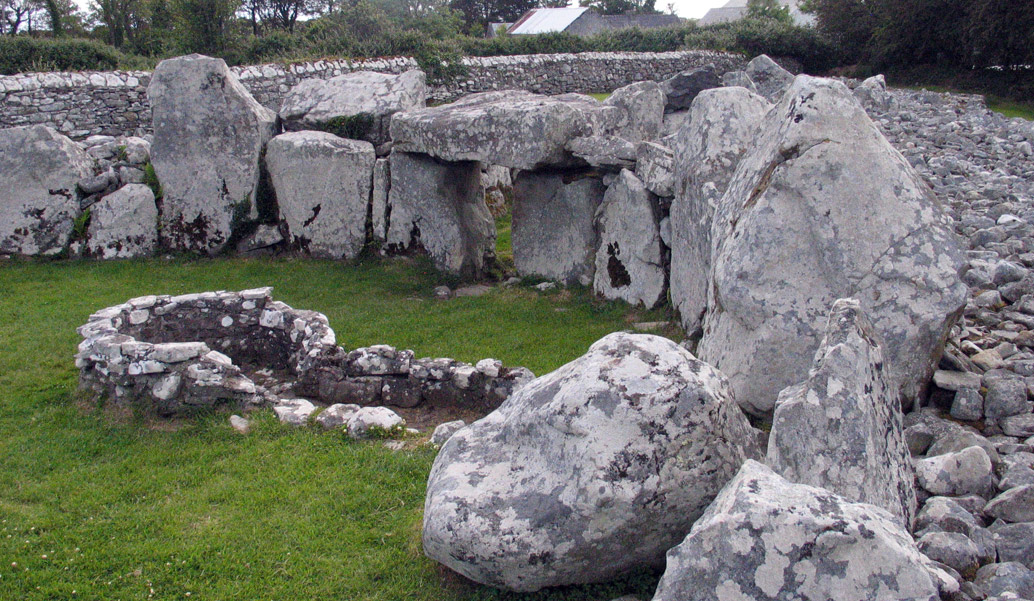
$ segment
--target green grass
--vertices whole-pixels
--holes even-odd
[[[594,301],[584,289],[542,295],[526,288],[498,289],[482,297],[435,301],[430,290],[443,280],[422,260],[369,261],[354,266],[311,260],[176,259],[102,263],[9,261],[0,265],[0,599],[181,599],[242,600],[273,599],[421,600],[528,599],[607,599],[630,593],[650,597],[657,574],[639,574],[612,585],[558,589],[535,595],[513,595],[470,584],[422,557],[419,536],[425,481],[434,453],[425,448],[392,453],[376,442],[352,442],[338,435],[282,427],[264,412],[250,435],[242,438],[227,426],[225,414],[205,417],[174,430],[135,420],[115,420],[76,401],[75,330],[92,311],[143,294],[275,286],[274,297],[297,307],[325,312],[346,348],[383,342],[415,350],[419,356],[448,356],[469,361],[491,356],[544,373],[582,354],[591,342],[634,321],[663,319],[662,314],[631,311],[626,305]]]
[[[1034,103],[1029,102],[1025,103],[1015,102],[991,96],[986,97],[988,108],[1005,116],[1011,118],[1022,118],[1027,120],[1034,121]]]
[[[611,96],[612,92],[608,92],[604,93],[593,93],[587,94],[590,96],[600,101],[604,101]]]

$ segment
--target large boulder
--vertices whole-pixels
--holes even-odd
[[[631,171],[622,170],[615,182],[608,187],[597,213],[599,244],[595,259],[594,291],[608,299],[619,299],[634,305],[641,304],[647,308],[652,308],[664,300],[666,291],[665,249],[660,234],[660,209],[658,200]]]
[[[761,414],[771,411],[779,391],[804,379],[821,338],[828,309],[837,298],[856,297],[873,322],[895,385],[903,399],[916,399],[930,380],[949,330],[965,306],[968,289],[958,276],[964,263],[949,217],[922,178],[879,132],[846,86],[833,80],[799,76],[778,106],[767,114],[755,146],[745,155],[718,206],[712,224],[712,275],[699,353],[729,376],[745,409]]]
[[[661,83],[661,88],[665,96],[666,105],[664,109],[668,112],[689,109],[697,96],[704,90],[720,87],[722,82],[712,64],[698,69],[681,72]]]
[[[394,148],[401,151],[426,154],[448,161],[480,161],[484,163],[528,170],[550,166],[572,165],[578,162],[566,149],[567,143],[577,137],[612,133],[627,116],[622,108],[603,104],[589,96],[572,94],[550,97],[514,90],[474,94],[447,105],[399,112],[393,117],[390,128]]]
[[[725,191],[744,153],[753,146],[760,123],[772,105],[761,97],[742,88],[719,88],[702,91],[691,106],[688,119],[675,134],[674,149],[675,195],[670,212],[672,233],[670,278],[671,298],[687,333],[699,331],[706,305],[710,266],[711,242],[711,222],[717,202]]]
[[[778,103],[785,92],[790,87],[794,80],[794,76],[766,55],[762,54],[750,61],[745,68],[745,73],[754,84],[758,93],[763,96],[771,102]]]
[[[364,140],[379,146],[389,140],[389,123],[396,112],[425,107],[426,101],[426,86],[424,72],[417,70],[410,70],[398,75],[363,71],[336,76],[329,79],[305,79],[294,86],[284,97],[279,113],[288,131],[323,130],[348,138]]]
[[[376,157],[372,143],[341,138],[325,132],[303,131],[279,135],[269,142],[265,159],[271,183],[275,191],[281,216],[287,224],[292,242],[311,256],[336,259],[352,259],[358,256],[365,244],[367,216]]]
[[[0,236],[0,253],[28,255],[52,255],[64,250],[69,241],[79,209],[76,185],[79,180],[92,174],[92,160],[78,144],[47,126],[35,125],[0,130]]]
[[[862,503],[854,503],[824,489],[789,482],[758,462],[748,460],[696,523],[685,540],[668,553],[667,566],[652,601],[804,600],[811,601],[940,601],[939,591],[958,591],[958,582],[919,552],[908,531],[881,508]]]
[[[663,565],[665,551],[682,539],[712,499],[746,459],[758,456],[755,434],[739,410],[722,375],[666,338],[615,332],[592,345],[586,355],[522,387],[496,411],[454,434],[445,444],[431,469],[424,512],[423,543],[427,556],[478,582],[518,591],[533,591],[548,586],[604,581],[632,568]]]
[[[90,207],[90,219],[85,251],[87,255],[104,259],[141,257],[151,255],[156,247],[158,235],[158,212],[153,192],[148,186],[140,184],[129,184],[108,195]]]
[[[653,81],[644,81],[631,84],[615,90],[603,103],[623,110],[623,117],[614,134],[633,143],[659,138],[665,107],[665,96],[659,84]]]
[[[266,142],[276,134],[277,115],[260,105],[220,59],[194,54],[161,61],[155,70],[148,88],[148,97],[152,108],[154,139],[151,150],[151,160],[164,193],[161,223],[163,240],[171,249],[217,253],[222,250],[240,224],[256,216],[261,156]]]
[[[790,481],[828,489],[851,501],[868,503],[885,508],[910,529],[916,510],[915,475],[905,438],[898,396],[871,324],[855,299],[842,299],[833,304],[825,332],[807,380],[782,392],[777,403],[768,445],[767,462],[772,469]]]
[[[580,172],[568,173],[532,172],[521,171],[516,179],[513,194],[512,246],[517,273],[524,277],[539,277],[570,284],[590,285],[593,280],[597,239],[594,223],[595,214],[604,196],[605,188],[600,179]]]
[[[386,244],[391,251],[422,249],[427,252],[439,270],[466,278],[478,278],[485,266],[485,257],[495,249],[495,224],[485,202],[484,190],[481,185],[481,169],[477,162],[447,163],[422,155],[393,151],[390,158],[389,221]]]

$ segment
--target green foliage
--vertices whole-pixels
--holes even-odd
[[[749,0],[746,15],[748,19],[772,19],[785,24],[792,24],[792,18],[790,14],[789,6],[782,5],[776,0]]]
[[[318,129],[335,135],[344,138],[358,140],[364,140],[374,127],[375,123],[375,119],[373,115],[369,113],[360,113],[355,115],[335,117],[321,124],[314,126]]]
[[[24,36],[0,36],[0,74],[6,75],[35,70],[71,71],[92,69],[107,70],[116,69],[126,61],[126,57],[112,47],[97,41],[78,39],[49,39]]]
[[[229,49],[229,28],[232,17],[240,5],[236,0],[172,0],[172,10],[175,27],[175,35],[179,51],[187,53],[199,53],[217,56]]]
[[[160,183],[153,166],[149,161],[143,168],[144,174],[143,183],[149,187],[152,191],[156,200],[161,200],[163,197],[163,191]]]
[[[76,241],[85,240],[87,236],[87,232],[91,217],[91,211],[88,207],[73,220],[73,227],[71,237],[71,241]]]
[[[830,41],[813,28],[797,26],[772,19],[744,19],[737,21],[692,29],[685,37],[686,48],[721,50],[739,52],[751,57],[766,53],[771,56],[788,57],[798,60],[806,72],[821,72],[836,65],[837,54]]]
[[[580,6],[589,7],[594,9],[601,14],[608,15],[633,14],[655,14],[658,12],[655,8],[656,0],[580,0]]]

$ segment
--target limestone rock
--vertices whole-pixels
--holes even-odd
[[[682,72],[662,82],[661,87],[664,93],[666,101],[665,111],[672,112],[690,108],[698,94],[705,90],[720,87],[722,83],[715,69],[711,64],[702,68]]]
[[[634,305],[641,304],[649,309],[664,301],[666,289],[664,250],[659,231],[660,211],[656,198],[631,171],[622,170],[617,179],[607,190],[597,213],[599,244],[595,259],[594,291],[608,299],[619,299]]]
[[[794,80],[794,76],[776,63],[769,57],[763,54],[751,60],[745,68],[745,73],[755,85],[759,94],[774,103],[778,103],[783,95],[790,87]]]
[[[549,97],[522,91],[508,90],[473,94],[448,105],[400,112],[393,117],[390,130],[395,149],[399,151],[428,154],[446,161],[479,161],[490,164],[528,170],[548,166],[572,165],[575,161],[564,148],[575,137],[611,133],[626,115],[621,108],[603,104],[588,96],[573,94]]]
[[[283,399],[274,407],[274,411],[281,423],[297,426],[301,426],[307,424],[310,417],[316,410],[316,406],[311,402],[305,399]]]
[[[389,159],[378,158],[374,167],[370,208],[371,216],[372,234],[374,241],[384,243],[387,237],[388,221],[388,199],[390,184],[390,163]]]
[[[669,148],[655,142],[643,141],[636,148],[636,160],[635,173],[643,182],[647,189],[659,196],[666,197],[673,197],[675,189],[675,159],[673,151]]]
[[[992,527],[993,534],[998,556],[1004,562],[1019,562],[1029,569],[1034,569],[1034,522],[1027,522],[1008,524],[1003,522],[999,527]]]
[[[385,407],[362,407],[355,411],[349,418],[346,426],[349,436],[353,438],[367,438],[375,435],[380,436],[391,435],[403,431],[405,427],[405,420],[391,410]]]
[[[634,168],[636,159],[636,145],[621,137],[610,135],[581,136],[573,139],[566,145],[566,149],[573,155],[583,160],[591,166],[595,167],[612,168],[630,167]]]
[[[983,510],[986,514],[1009,523],[1034,522],[1034,485],[1025,485],[1009,489],[993,498]]]
[[[763,465],[748,460],[697,522],[683,542],[668,553],[666,568],[653,601],[752,599],[758,601],[796,598],[853,601],[860,599],[938,601],[940,588],[958,590],[958,584],[918,551],[909,533],[886,512],[872,505],[850,502],[824,489],[788,482]]]
[[[278,135],[269,142],[266,154],[266,162],[271,182],[276,193],[281,217],[288,224],[290,238],[298,247],[314,257],[338,259],[354,259],[362,250],[366,240],[366,224],[375,160],[374,146],[368,142],[344,139],[325,132],[301,131]]]
[[[617,89],[604,101],[605,105],[618,107],[624,112],[624,116],[614,134],[634,144],[646,140],[656,139],[660,134],[665,108],[665,95],[660,85],[653,81],[642,81]]]
[[[467,425],[465,421],[461,420],[456,420],[439,424],[435,428],[430,439],[430,444],[438,446],[442,445],[458,431]]]
[[[391,183],[389,192],[390,222],[387,234],[387,246],[393,250],[421,248],[427,252],[438,269],[445,272],[471,278],[479,277],[485,265],[485,254],[494,250],[495,236],[494,222],[484,200],[484,193],[480,183],[480,168],[476,162],[444,163],[425,156],[393,151],[390,160],[390,175]]]
[[[651,335],[614,333],[593,344],[586,355],[520,388],[498,410],[452,435],[432,466],[424,512],[423,542],[426,555],[477,582],[518,591],[533,591],[548,586],[603,581],[636,566],[660,566],[666,550],[682,538],[716,493],[746,459],[759,456],[753,431],[731,397],[723,376],[669,340]]]
[[[743,154],[755,144],[757,128],[772,106],[761,97],[741,88],[704,90],[695,100],[690,111],[688,120],[676,134],[674,145],[675,173],[675,196],[671,208],[672,243],[670,286],[672,302],[679,313],[684,327],[689,334],[699,330],[706,303],[711,251],[711,223],[717,201],[725,191]]]
[[[780,103],[767,115],[755,147],[745,155],[717,209],[712,225],[712,278],[700,354],[718,366],[731,380],[745,409],[762,414],[772,410],[778,391],[801,380],[819,343],[825,312],[836,298],[856,297],[872,321],[901,398],[913,401],[930,380],[950,328],[964,307],[968,291],[958,276],[964,264],[949,217],[930,190],[904,158],[890,146],[843,83],[800,75]]]
[[[31,255],[51,255],[62,251],[68,244],[79,209],[76,187],[79,180],[92,174],[92,160],[79,145],[47,126],[35,125],[0,130],[0,209],[0,253]]]
[[[86,250],[88,255],[104,259],[147,256],[154,252],[158,235],[157,228],[158,214],[154,195],[150,188],[141,184],[129,184],[108,195],[90,207],[90,220]]]
[[[256,101],[222,60],[196,54],[164,60],[155,69],[148,91],[153,116],[154,140],[151,150],[152,163],[163,189],[162,237],[171,249],[217,253],[222,250],[242,220],[256,217],[261,155],[266,142],[276,134],[277,116]]]
[[[389,124],[394,113],[425,107],[427,91],[424,72],[417,70],[410,70],[398,75],[361,71],[339,75],[326,80],[313,78],[300,81],[285,95],[280,111],[286,129],[290,131],[311,130],[324,130],[350,139],[365,140],[377,146],[389,141]]]
[[[595,271],[595,255],[598,242],[594,224],[595,214],[604,196],[605,188],[599,178],[577,173],[523,172],[515,180],[512,225],[512,245],[517,273],[523,277],[539,277],[568,284],[590,285]]]
[[[827,489],[853,502],[864,502],[882,507],[899,519],[904,526],[911,527],[916,508],[916,496],[910,454],[904,438],[901,411],[880,347],[874,338],[872,326],[855,299],[840,299],[833,305],[826,330],[807,380],[801,385],[783,390],[776,407],[768,447],[767,463],[775,471],[790,481]]]
[[[990,458],[982,448],[974,446],[965,449],[916,461],[915,466],[918,483],[924,489],[935,495],[958,496],[973,493],[985,496],[993,490],[993,470]]]
[[[743,71],[732,71],[725,73],[722,77],[722,85],[728,87],[742,87],[753,93],[757,93],[757,87],[747,74]]]
[[[924,535],[917,541],[917,545],[921,552],[932,560],[942,563],[955,570],[968,579],[972,579],[981,565],[981,551],[978,545],[963,534],[950,532],[931,532]]]
[[[338,429],[346,427],[351,418],[359,411],[360,406],[356,404],[347,404],[337,403],[328,407],[317,415],[316,422],[324,429]]]
[[[886,110],[889,106],[891,102],[891,98],[887,92],[885,79],[883,75],[876,75],[865,80],[852,91],[866,109],[881,109]]]

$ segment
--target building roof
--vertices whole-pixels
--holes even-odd
[[[508,29],[507,34],[537,34],[563,31],[589,9],[585,7],[576,7],[572,8],[539,8],[530,10]]]

